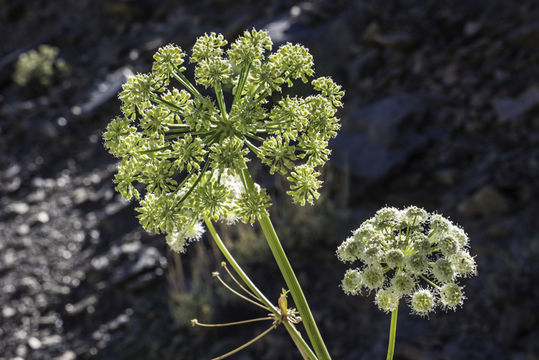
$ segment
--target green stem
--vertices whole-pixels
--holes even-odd
[[[279,314],[278,310],[265,296],[256,286],[236,261],[232,255],[228,250],[218,234],[210,219],[204,216],[205,223],[212,237],[223,255],[250,290],[257,296],[259,300],[275,314]],[[316,356],[310,348],[294,325],[286,321],[283,323],[299,350],[306,360],[317,360]]]
[[[436,289],[440,289],[440,287],[438,285],[431,281],[427,278],[421,274],[419,276],[428,283],[432,286],[436,288]]]
[[[179,82],[193,95],[198,98],[203,97],[200,93],[181,72],[179,73],[173,72],[172,74],[175,79]]]
[[[395,345],[396,333],[397,322],[398,310],[398,304],[397,307],[392,312],[391,317],[391,321],[389,339],[387,354],[386,360],[392,360],[393,358]]]
[[[273,255],[296,305],[309,338],[319,360],[331,360],[331,359],[317,326],[304,294],[282,246],[267,212],[257,217]],[[247,168],[242,169],[242,177],[246,183],[246,188],[250,189],[254,188],[254,182]]]
[[[221,116],[223,121],[226,122],[228,116],[227,115],[223,92],[220,84],[216,84],[214,87],[219,107],[221,112]]]
[[[249,70],[251,65],[250,63],[247,63],[243,68],[238,81],[238,86],[237,86],[233,101],[232,106],[237,103],[241,97],[241,94],[243,90],[245,84],[248,77]]]
[[[175,112],[177,112],[179,115],[184,116],[183,109],[179,107],[174,104],[167,101],[157,96],[155,96],[151,99],[155,102],[169,108],[170,111],[174,113]]]

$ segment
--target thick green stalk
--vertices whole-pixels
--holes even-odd
[[[312,345],[317,356],[321,360],[331,360],[330,356],[323,340],[317,326],[304,294],[282,246],[271,221],[268,214],[264,213],[258,217],[259,222],[274,257],[291,294],[302,319],[305,328]],[[254,188],[254,182],[247,168],[242,169],[242,177],[248,188]]]
[[[398,304],[394,311],[392,311],[391,317],[391,321],[389,339],[387,354],[386,360],[392,360],[393,358],[395,345],[396,333],[397,322],[398,310]]]
[[[247,286],[258,298],[266,306],[275,314],[279,314],[278,310],[265,296],[256,286],[236,261],[232,255],[228,250],[218,234],[210,219],[204,217],[205,223],[211,235],[221,252],[229,263]],[[283,323],[305,360],[317,360],[316,356],[310,348],[294,325],[286,321]]]

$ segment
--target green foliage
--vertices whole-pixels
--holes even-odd
[[[467,250],[469,240],[465,232],[459,227],[439,214],[428,214],[425,210],[412,206],[402,210],[390,207],[380,209],[372,218],[367,220],[347,239],[338,247],[337,256],[342,262],[353,262],[359,260],[364,264],[362,267],[347,271],[342,282],[342,287],[345,293],[354,295],[360,293],[363,287],[368,291],[376,291],[375,302],[382,311],[391,312],[396,309],[401,298],[407,299],[414,313],[425,317],[440,304],[445,309],[455,309],[464,299],[462,288],[455,283],[458,278],[473,275],[476,267],[474,259]],[[351,283],[349,271],[353,271],[355,281]]]
[[[18,59],[15,65],[15,71],[13,77],[13,81],[18,85],[22,87],[29,85],[31,82],[35,82],[40,86],[46,87],[52,84],[55,74],[62,75],[69,71],[69,67],[65,61],[58,58],[58,48],[47,45],[42,45],[37,48],[21,54]]]
[[[129,79],[119,95],[123,115],[112,120],[103,136],[105,146],[111,154],[122,159],[115,180],[118,190],[125,199],[138,198],[143,187],[143,197],[138,208],[140,222],[146,230],[168,234],[167,240],[173,249],[181,252],[189,242],[200,237],[202,217],[231,223],[237,220],[251,223],[262,214],[266,214],[271,201],[265,190],[258,187],[247,190],[245,181],[239,175],[251,158],[256,157],[274,173],[282,174],[291,186],[288,192],[297,204],[313,203],[319,196],[320,174],[315,168],[324,165],[329,156],[328,142],[340,127],[336,113],[345,92],[328,77],[313,79],[311,83],[316,96],[279,98],[276,94],[283,91],[283,85],[291,87],[297,79],[307,83],[314,74],[312,57],[304,46],[287,43],[271,54],[272,43],[266,32],[253,29],[238,37],[227,50],[227,42],[221,34],[211,33],[198,37],[188,61],[193,64],[196,83],[215,91],[215,99],[202,95],[184,75],[187,54],[176,45],[166,45],[156,52],[151,73],[137,75]],[[231,84],[233,100],[227,104],[222,89],[230,89]],[[268,102],[270,94],[276,102]],[[174,83],[184,88],[176,88]]]

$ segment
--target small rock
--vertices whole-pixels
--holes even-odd
[[[47,212],[43,211],[40,211],[37,215],[36,217],[37,221],[43,224],[49,222],[50,218]]]
[[[8,248],[3,257],[3,265],[7,267],[9,267],[14,264],[17,260],[17,255],[14,249],[10,249]]]
[[[15,315],[16,314],[16,310],[13,308],[8,306],[4,306],[2,309],[2,314],[4,318],[9,318]]]
[[[508,35],[507,40],[510,43],[520,46],[535,45],[538,37],[539,37],[539,21],[534,23],[525,25],[513,31]]]
[[[28,195],[26,199],[28,202],[33,203],[40,202],[44,200],[46,196],[45,190],[39,189],[34,192]]]
[[[45,347],[47,347],[58,344],[62,342],[62,337],[59,335],[54,335],[50,336],[47,336],[42,339],[42,345]]]
[[[139,252],[142,247],[142,243],[139,241],[135,241],[123,244],[122,244],[120,249],[121,253],[129,254],[133,254]]]
[[[21,169],[19,165],[17,164],[13,164],[15,165],[12,165],[4,171],[2,175],[3,175],[4,179],[10,180],[19,174]]]
[[[16,232],[19,236],[24,236],[30,233],[30,228],[28,224],[24,223],[17,227]]]
[[[23,202],[15,202],[8,205],[7,210],[12,213],[14,213],[20,215],[26,214],[29,210],[30,209],[29,205]]]
[[[26,358],[28,351],[27,347],[23,344],[19,344],[16,349],[15,353],[19,356],[17,357],[12,360],[23,360]]]
[[[40,349],[42,345],[42,343],[38,338],[34,337],[30,337],[28,340],[28,346],[34,350]]]
[[[108,268],[110,263],[109,259],[105,256],[101,256],[91,260],[91,264],[94,269],[98,271],[104,270]]]
[[[524,95],[516,99],[502,98],[494,99],[492,104],[499,120],[505,122],[517,120],[530,111],[539,105],[539,89],[535,89],[526,92]]]
[[[507,198],[491,185],[486,185],[475,193],[472,197],[461,202],[458,207],[458,211],[467,216],[487,215],[493,213],[501,213],[506,212],[509,208],[509,201]]]
[[[69,350],[65,352],[60,356],[55,358],[55,360],[72,360],[76,359],[76,355],[74,351]]]
[[[16,192],[20,187],[22,182],[20,178],[20,177],[17,176],[10,180],[3,188],[3,190],[5,190],[8,192]]]
[[[73,198],[76,205],[79,205],[87,201],[88,197],[88,191],[83,187],[79,187],[73,191]]]
[[[77,315],[90,308],[97,303],[97,297],[93,295],[92,295],[74,304],[66,304],[65,309],[69,315]]]
[[[365,32],[364,39],[386,47],[398,49],[402,50],[411,48],[417,43],[416,39],[410,34],[405,32],[391,33],[382,34],[380,31],[380,27],[378,23],[374,22],[369,25]]]
[[[469,37],[472,37],[476,35],[483,29],[485,24],[483,22],[479,21],[468,21],[464,26],[464,34]]]

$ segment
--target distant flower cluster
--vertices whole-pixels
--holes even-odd
[[[253,222],[271,203],[265,190],[257,186],[247,186],[242,173],[251,154],[259,158],[272,174],[279,173],[290,182],[289,195],[299,204],[311,203],[319,196],[320,174],[316,169],[327,161],[329,156],[328,141],[335,136],[340,126],[336,113],[344,93],[340,86],[326,76],[310,81],[316,94],[307,97],[289,96],[279,98],[275,96],[298,80],[306,83],[313,74],[313,58],[304,46],[287,43],[271,54],[272,44],[267,32],[253,30],[244,32],[226,51],[227,42],[221,34],[212,33],[199,37],[193,47],[189,62],[194,64],[194,76],[197,84],[215,93],[215,98],[202,94],[185,76],[186,53],[177,46],[169,45],[160,48],[154,56],[153,68],[151,74],[140,74],[128,80],[119,96],[122,103],[122,115],[112,120],[104,134],[104,144],[111,154],[122,159],[115,180],[116,188],[125,199],[140,198],[139,219],[146,230],[167,234],[168,243],[175,251],[183,251],[187,242],[199,238],[202,233],[201,219]],[[225,98],[224,90],[232,90],[232,96]],[[182,86],[181,91],[172,86],[172,81]],[[141,187],[145,187],[145,194],[140,194]]]
[[[49,45],[40,45],[37,49],[33,49],[20,55],[15,65],[15,69],[13,77],[14,82],[20,86],[24,86],[28,85],[32,82],[36,82],[38,85],[45,86],[49,86],[53,81],[55,74],[60,75],[67,73],[69,71],[69,67],[66,62],[58,57],[59,49]]]
[[[370,219],[366,221],[347,239],[338,247],[337,256],[343,262],[361,261],[362,265],[358,268],[347,270],[341,285],[346,294],[355,295],[365,292],[376,291],[375,302],[383,312],[391,312],[396,309],[401,298],[405,298],[414,313],[425,317],[439,305],[444,309],[454,309],[461,304],[465,298],[463,288],[456,283],[459,278],[473,275],[476,271],[475,261],[468,251],[469,240],[464,230],[439,214],[431,214],[420,208],[412,206],[402,210],[391,207],[382,208]]]

